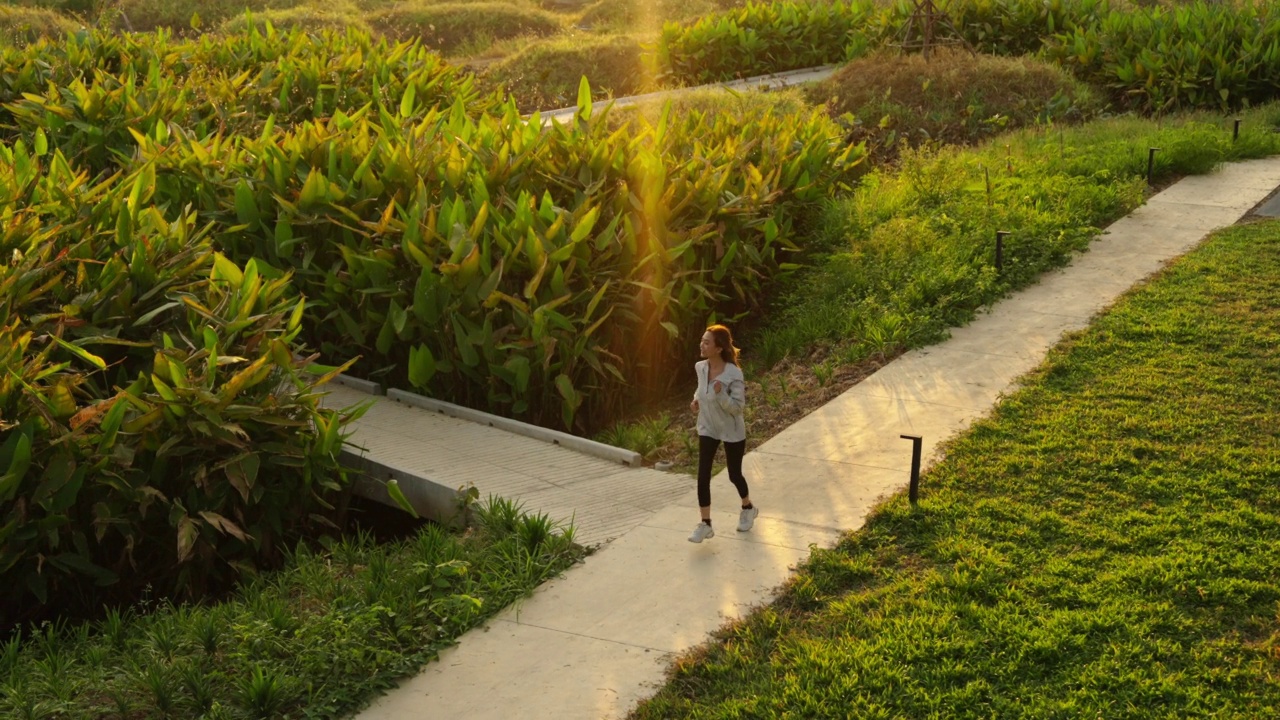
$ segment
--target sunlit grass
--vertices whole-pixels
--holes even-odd
[[[1018,392],[946,449],[945,458],[922,479],[925,492],[918,511],[896,497],[832,550],[817,550],[776,602],[721,633],[716,641],[678,663],[671,683],[635,713],[636,718],[839,717],[892,718],[1263,718],[1280,712],[1280,584],[1280,428],[1273,409],[1280,392],[1280,222],[1225,231],[1059,348]]]

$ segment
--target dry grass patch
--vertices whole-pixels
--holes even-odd
[[[580,36],[553,39],[529,45],[508,58],[489,67],[482,76],[483,82],[493,87],[504,87],[512,95],[523,112],[554,109],[575,105],[582,76],[586,77],[596,97],[618,97],[657,90],[652,69],[648,65],[640,42],[628,37],[597,38]]]
[[[124,28],[135,31],[148,31],[164,27],[180,32],[191,32],[194,17],[198,17],[198,30],[206,30],[219,27],[224,22],[247,11],[258,12],[289,9],[305,4],[305,0],[119,0],[117,7],[121,16],[120,23]]]
[[[681,22],[743,4],[738,0],[600,0],[586,5],[577,22],[579,26],[597,33],[629,33],[641,31],[657,35],[666,21]]]
[[[271,10],[259,13],[246,13],[232,18],[223,23],[220,29],[227,33],[239,33],[248,31],[250,27],[255,27],[260,31],[264,31],[268,23],[278,30],[287,31],[297,28],[305,32],[319,32],[327,30],[338,30],[354,29],[364,32],[371,32],[370,28],[356,7],[349,3],[338,2],[324,5],[308,5],[278,10]]]
[[[33,42],[44,37],[57,37],[79,30],[79,24],[54,11],[40,8],[0,6],[0,43],[9,43],[20,46]]]
[[[807,95],[812,102],[826,102],[830,113],[849,124],[852,141],[866,140],[873,155],[885,159],[895,157],[901,142],[914,147],[931,141],[949,144],[972,144],[1007,130],[1050,121],[1080,121],[1095,116],[1104,106],[1098,94],[1060,68],[1029,58],[1002,58],[971,54],[962,50],[949,49],[936,52],[930,61],[918,55],[903,56],[890,50],[854,60],[831,77],[810,89]]]
[[[396,40],[420,39],[425,44],[446,54],[464,55],[481,52],[494,42],[522,36],[547,36],[556,34],[565,29],[562,20],[553,14],[535,7],[498,2],[454,2],[437,4],[425,3],[401,3],[371,14],[368,19],[374,30]]]

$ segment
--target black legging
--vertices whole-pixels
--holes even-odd
[[[717,449],[721,441],[715,438],[699,435],[698,497],[699,507],[709,507],[711,503],[710,490],[711,471]],[[724,442],[725,452],[729,477],[738,491],[740,498],[747,498],[749,493],[747,484],[742,472],[742,462],[745,451],[745,440],[736,442]]]

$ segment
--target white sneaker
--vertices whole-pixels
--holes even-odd
[[[750,508],[745,508],[741,510],[737,530],[739,532],[747,532],[753,527],[754,521],[758,514],[758,508],[754,506]]]
[[[710,524],[700,521],[695,529],[688,539],[690,542],[699,543],[706,539],[714,537],[714,530]]]

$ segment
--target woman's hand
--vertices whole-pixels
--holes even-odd
[[[722,382],[718,380],[714,382],[714,391],[719,394],[723,388]]]
[[[691,401],[690,407],[691,411],[696,414],[699,410],[699,402],[696,398]]]

